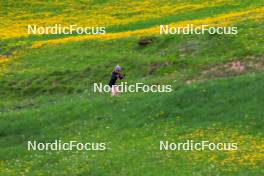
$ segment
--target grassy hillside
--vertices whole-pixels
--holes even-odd
[[[0,175],[77,175],[81,176],[122,175],[252,175],[263,175],[264,146],[263,129],[264,86],[263,9],[263,2],[259,0],[245,0],[241,2],[230,0],[218,0],[213,2],[205,0],[185,1],[156,1],[152,0],[138,1],[93,0],[85,1],[32,1],[26,0],[17,2],[0,0],[0,19],[3,24],[0,28],[0,169]],[[141,82],[147,84],[172,84],[173,93],[123,93],[117,97],[112,97],[108,94],[92,93],[91,88],[94,82],[108,83],[113,67],[120,63],[126,76],[125,81],[129,83]],[[27,24],[52,25],[52,24],[105,25],[108,33],[104,36],[76,35],[26,35]],[[239,31],[238,35],[158,35],[158,24],[168,24],[182,26],[188,23],[198,25],[205,24],[231,26],[237,26]],[[104,151],[27,151],[27,141],[52,142],[59,139],[65,142],[72,140],[80,142],[106,142],[111,149]],[[207,140],[214,142],[238,142],[238,151],[159,151],[160,140],[174,142],[184,142],[188,140],[200,141]],[[144,47],[137,43],[144,38],[152,42]],[[238,62],[242,69],[234,66]]]
[[[1,115],[1,146],[2,172],[10,175],[14,174],[23,173],[30,175],[46,174],[58,175],[130,175],[146,173],[150,175],[218,175],[244,175],[255,175],[263,172],[262,168],[263,131],[263,94],[259,94],[263,87],[263,75],[249,75],[234,79],[233,78],[185,87],[172,93],[159,95],[153,94],[141,94],[135,95],[125,94],[115,99],[105,96],[94,96],[83,94],[79,96],[49,97],[42,97],[26,100],[19,106],[9,107],[9,111]],[[25,140],[53,141],[55,139],[60,139],[64,141],[75,140],[82,142],[91,141],[109,141],[112,150],[103,152],[71,152],[67,151],[61,152],[31,152],[25,151]],[[198,141],[204,139],[217,142],[226,141],[239,143],[239,150],[235,152],[211,151],[199,152],[159,151],[159,140],[182,141],[188,139]]]
[[[106,41],[85,41],[68,43],[60,45],[48,46],[38,49],[26,49],[22,56],[12,59],[8,64],[0,82],[3,86],[0,89],[0,94],[5,94],[9,91],[8,95],[25,94],[61,93],[90,91],[90,85],[95,82],[102,82],[107,83],[109,78],[109,74],[112,70],[113,65],[119,64],[122,65],[129,78],[127,82],[134,82],[139,81],[149,83],[163,83],[167,82],[174,84],[182,83],[190,79],[199,79],[202,75],[205,79],[210,78],[212,74],[209,69],[225,63],[229,63],[240,60],[245,66],[244,72],[254,72],[262,70],[262,68],[254,65],[264,63],[262,46],[263,38],[256,38],[255,31],[259,31],[264,27],[263,23],[256,23],[250,22],[241,25],[240,35],[236,36],[210,35],[165,36],[147,36],[153,42],[146,46],[142,46],[138,45],[139,38],[133,37],[123,39]],[[227,74],[225,70],[218,70],[224,76],[237,75],[236,70],[232,70]],[[204,77],[201,72],[208,70],[209,73]]]

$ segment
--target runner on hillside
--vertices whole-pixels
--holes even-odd
[[[109,86],[111,87],[111,95],[114,96],[118,95],[118,90],[115,84],[116,84],[117,79],[123,79],[125,75],[121,75],[121,67],[118,65],[117,65],[112,73],[112,74],[111,78],[109,82]]]

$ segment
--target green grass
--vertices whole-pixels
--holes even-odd
[[[174,22],[186,21],[187,20],[202,19],[202,18],[215,16],[236,11],[241,11],[246,10],[250,8],[258,8],[262,6],[262,2],[258,0],[244,0],[243,2],[239,2],[239,4],[230,2],[219,6],[207,8],[206,7],[201,9],[190,11],[183,11],[174,15],[165,16],[158,18],[150,19],[146,21],[140,21],[123,25],[119,25],[109,26],[106,27],[107,33],[111,33],[128,31],[147,28],[162,24],[168,24]],[[7,55],[20,50],[31,46],[32,42],[52,39],[69,37],[69,35],[42,35],[38,36],[34,35],[30,35],[32,36],[4,40],[0,41],[0,45],[2,49],[0,50],[0,54]],[[15,5],[10,3],[3,2],[3,8],[2,15],[4,16],[7,12],[4,11],[8,8],[17,11],[28,11],[37,14],[42,12],[51,12],[55,15],[59,15],[64,13],[62,10],[66,8],[65,5],[58,5],[54,6],[51,2],[47,3],[35,4],[31,8],[27,8],[28,4],[27,2],[21,2]],[[76,1],[74,4],[75,8],[79,8],[81,12],[84,8],[85,10],[84,6],[94,6],[98,8],[95,2],[99,3],[105,3],[105,1],[98,1],[88,2],[88,4],[84,4],[84,2],[80,2]],[[71,36],[76,36],[77,34],[75,33]],[[193,3],[199,3],[199,0]],[[115,1],[111,2],[115,4]],[[179,3],[178,1],[174,3]],[[258,28],[261,26],[257,26]]]
[[[66,96],[59,99],[55,97],[45,97],[33,99],[27,99],[38,108],[28,106],[22,109],[15,109],[1,115],[1,157],[8,161],[4,165],[16,166],[17,173],[29,166],[30,176],[38,173],[56,175],[64,175],[68,174],[75,175],[115,175],[121,173],[121,175],[139,175],[144,172],[150,175],[171,174],[191,175],[196,170],[200,172],[206,167],[206,154],[203,154],[203,158],[194,165],[191,161],[186,160],[186,155],[182,152],[171,153],[174,159],[166,161],[166,152],[159,151],[159,139],[180,140],[180,136],[188,134],[197,129],[206,129],[214,124],[218,124],[214,131],[218,133],[218,128],[226,128],[239,131],[241,135],[251,135],[257,138],[263,137],[263,113],[262,109],[264,100],[263,94],[259,94],[264,86],[263,74],[257,76],[253,74],[241,77],[226,79],[196,85],[188,86],[174,92],[160,95],[150,93],[137,95],[125,94],[114,99],[104,95],[99,96],[86,94],[78,96]],[[102,152],[43,152],[25,151],[26,140],[51,141],[57,139],[67,141],[73,139],[83,142],[92,141],[108,141],[113,150]],[[260,173],[260,169],[252,170],[245,162],[245,166],[234,165],[239,171],[233,174],[246,173],[254,175]],[[213,174],[231,174],[228,170],[231,166],[224,166],[227,168],[219,167]],[[217,157],[222,155],[226,152],[216,152]],[[240,147],[247,146],[241,142]],[[259,122],[252,126],[251,122]],[[230,131],[224,133],[229,136]],[[264,166],[258,163],[258,167]],[[18,161],[12,160],[17,157]]]
[[[165,36],[149,36],[154,42],[145,46],[138,46],[138,38],[134,37],[115,40],[101,41],[96,40],[75,42],[33,49],[29,47],[32,42],[38,40],[46,40],[64,36],[44,36],[2,40],[0,54],[7,55],[15,51],[19,54],[5,66],[8,71],[0,76],[0,175],[76,175],[80,176],[123,175],[221,175],[264,175],[261,151],[263,144],[264,87],[263,60],[263,21],[250,21],[246,20],[233,25],[238,26],[239,34],[235,36],[221,35],[187,35]],[[169,93],[123,93],[117,97],[112,97],[107,93],[100,94],[91,92],[92,83],[99,82],[108,83],[113,67],[119,63],[127,75],[124,81],[131,83],[142,82],[146,84],[171,84],[174,90]],[[179,14],[120,26],[109,26],[110,32],[116,32],[146,28],[159,24],[201,18],[239,10],[244,10],[250,7],[260,7],[262,2],[258,0],[252,1],[247,0],[234,5],[230,4],[188,12],[183,12]],[[67,142],[73,140],[80,142],[105,142],[112,150],[100,151],[26,151],[28,139],[46,142],[52,142],[57,139]],[[167,140],[171,142],[184,142],[189,139],[194,141],[209,140],[215,142],[238,142],[239,150],[233,153],[226,151],[159,151],[159,140]],[[220,78],[210,73],[210,69],[219,67],[236,60],[249,64],[259,62],[241,74],[230,74],[223,70]],[[63,7],[55,7],[49,2],[42,6],[27,7],[24,1],[17,5],[7,2],[3,2],[4,7],[12,7],[12,10],[26,10],[34,12],[51,11],[55,15],[63,12]],[[117,1],[92,0],[90,4],[98,5],[107,3],[113,3]],[[83,5],[83,1],[76,1],[75,6]],[[185,83],[190,80],[195,82],[189,84]],[[0,13],[7,13],[7,8]],[[202,75],[207,71],[209,75]]]
[[[7,96],[28,95],[40,95],[44,93],[78,93],[90,90],[91,83],[98,82],[103,82],[107,84],[113,65],[119,64],[123,66],[124,70],[127,74],[127,82],[135,82],[139,81],[149,83],[167,83],[176,80],[180,83],[184,82],[189,79],[196,79],[202,70],[207,69],[208,66],[233,60],[244,59],[249,56],[258,57],[262,57],[263,49],[261,43],[263,39],[254,37],[255,33],[263,27],[263,23],[250,22],[239,24],[241,35],[234,36],[212,35],[205,35],[199,36],[195,35],[179,36],[152,36],[153,42],[147,46],[138,46],[138,38],[131,38],[109,41],[90,41],[74,42],[61,45],[49,46],[38,49],[25,49],[22,56],[14,60],[12,64],[8,66],[9,72],[0,78],[0,94]]]

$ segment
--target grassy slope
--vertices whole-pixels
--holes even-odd
[[[92,20],[99,17],[91,17],[86,8],[89,6],[92,10],[92,14],[96,14],[99,9],[99,14],[102,13],[102,18],[96,22],[103,21],[107,28],[108,33],[142,29],[152,27],[157,25],[196,19],[202,19],[208,17],[213,17],[219,15],[223,15],[227,13],[238,12],[242,12],[250,9],[262,7],[263,3],[259,0],[245,0],[242,2],[237,3],[233,0],[225,0],[221,3],[217,2],[215,6],[208,6],[213,4],[209,1],[200,0],[194,1],[169,1],[159,2],[150,7],[146,4],[138,2],[135,2],[139,9],[130,7],[133,6],[126,0],[122,3],[115,0],[111,2],[105,3],[86,2],[86,5],[84,2],[74,1],[71,6],[67,6],[67,2],[57,4],[51,3],[36,3],[29,8],[26,8],[30,2],[21,2],[17,3],[11,2],[1,2],[3,5],[1,11],[3,16],[9,14],[7,18],[3,18],[5,26],[2,26],[4,30],[6,25],[12,26],[16,29],[17,25],[14,25],[13,21],[16,21],[24,27],[19,33],[24,33],[27,24],[24,24],[26,20],[31,20],[32,13],[39,16],[38,20],[32,22],[37,24],[42,23],[48,25],[55,23],[49,20],[53,19],[54,15],[58,15],[56,21],[57,23],[68,24],[69,22],[64,20],[66,14],[70,12],[73,19],[73,23],[80,23],[83,25],[92,24],[96,23]],[[0,54],[7,55],[11,54],[13,52],[17,52],[31,46],[32,42],[57,38],[62,38],[69,37],[69,35],[49,35],[39,36],[34,35],[26,37],[20,37],[20,34],[18,37],[1,40],[0,45],[1,47]],[[159,11],[152,10],[158,8],[165,8],[169,5],[171,9],[181,7],[184,9],[173,13],[166,13],[167,9]],[[123,24],[122,21],[129,20],[131,15],[129,10],[135,11],[132,16],[138,17],[135,21],[131,21],[128,23]],[[200,3],[205,3],[203,8],[194,9],[186,7],[185,6],[202,4]],[[104,11],[104,8],[111,6],[120,8],[114,8],[110,10]],[[154,18],[145,17],[145,14],[150,17],[149,13],[158,15]],[[109,21],[103,18],[108,19],[110,17],[114,18]],[[137,11],[143,11],[141,15]],[[7,9],[12,12],[8,14]],[[55,7],[57,11],[53,11]],[[127,11],[123,11],[125,9],[129,9]],[[119,12],[121,8],[122,12]],[[20,17],[21,14],[24,17]],[[46,16],[42,14],[43,12]]]
[[[4,75],[0,81],[1,85],[0,90],[0,94],[6,94],[14,96],[18,95],[37,95],[45,93],[60,93],[83,92],[89,89],[91,83],[96,82],[107,82],[109,78],[109,73],[112,69],[112,65],[118,64],[122,65],[129,78],[129,82],[141,81],[146,82],[156,82],[163,83],[174,80],[181,83],[186,80],[197,77],[200,71],[206,69],[211,65],[232,60],[238,60],[245,59],[247,56],[262,57],[263,47],[261,43],[264,39],[260,37],[256,38],[255,33],[260,31],[264,24],[260,22],[251,22],[247,21],[247,23],[238,24],[240,27],[240,35],[234,36],[212,35],[194,36],[196,35],[180,36],[171,36],[153,37],[153,43],[145,47],[141,47],[137,45],[138,38],[133,38],[123,39],[111,41],[89,41],[77,42],[49,47],[48,46],[37,50],[28,49],[24,51],[24,55],[14,60],[9,67],[9,73]]]
[[[232,78],[185,87],[177,91],[163,95],[149,94],[142,94],[138,95],[124,94],[120,97],[113,99],[107,96],[93,96],[84,94],[80,96],[66,96],[60,99],[45,97],[40,98],[37,102],[41,102],[36,109],[29,107],[2,114],[1,121],[1,157],[9,161],[4,163],[4,167],[9,167],[11,173],[29,169],[31,175],[41,172],[45,175],[49,173],[55,174],[106,175],[114,175],[122,173],[121,175],[132,175],[144,173],[157,175],[178,173],[191,176],[194,171],[197,175],[201,174],[246,173],[254,175],[261,172],[261,161],[253,161],[255,169],[246,158],[246,153],[250,155],[258,155],[258,150],[253,141],[263,138],[263,113],[262,109],[264,100],[263,94],[259,94],[263,87],[263,75],[257,76],[253,74],[234,79]],[[237,161],[223,161],[228,158],[229,152],[159,152],[159,140],[184,141],[189,138],[197,141],[204,140],[238,142],[241,150],[234,155],[242,160],[242,164]],[[25,152],[25,140],[51,141],[55,139],[62,139],[63,141],[74,140],[85,142],[90,141],[104,141],[111,142],[111,151],[102,152]],[[198,129],[205,133],[198,137],[194,131]],[[207,159],[214,156],[219,159],[213,161]],[[210,165],[216,166],[216,170],[210,171]],[[10,158],[19,159],[17,161]]]
[[[33,50],[20,47],[21,56],[13,61],[8,67],[9,73],[0,77],[0,119],[0,155],[1,159],[0,168],[0,173],[6,175],[16,175],[24,173],[30,175],[144,175],[209,175],[226,174],[235,175],[255,175],[263,173],[263,165],[260,161],[263,157],[260,152],[263,145],[263,90],[264,84],[263,73],[251,73],[238,77],[204,82],[187,86],[183,84],[187,80],[197,78],[201,71],[215,64],[237,59],[244,59],[248,56],[263,56],[263,38],[255,36],[260,33],[263,26],[263,22],[246,21],[240,24],[240,35],[230,36],[207,35],[203,36],[171,36],[153,37],[154,42],[146,47],[139,47],[137,43],[138,39],[134,37],[112,41],[90,41],[76,42]],[[107,81],[112,68],[117,63],[121,64],[128,76],[128,82],[163,83],[173,84],[175,91],[171,93],[158,95],[154,94],[125,94],[114,99],[106,95],[96,95],[89,92],[91,83],[96,82]],[[26,140],[52,141],[57,138],[65,141],[74,140],[85,142],[111,141],[111,151],[101,152],[29,152],[25,151]],[[166,139],[172,141],[185,141],[185,139],[239,142],[241,150],[235,153],[225,152],[162,152],[158,150],[160,140]],[[120,27],[112,27],[113,32],[152,26],[161,22],[189,19],[188,12],[183,14],[167,18],[153,19],[143,23],[139,22]],[[193,12],[198,19],[205,14],[216,13],[248,7],[248,0],[238,6],[231,6],[227,5],[214,8],[214,12],[208,9]],[[1,44],[17,45],[17,39],[5,41]],[[255,1],[250,4],[259,6],[259,1]],[[26,38],[25,40],[31,41],[35,38]],[[3,52],[10,50],[9,45]]]

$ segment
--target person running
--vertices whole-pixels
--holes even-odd
[[[111,87],[111,95],[114,96],[118,95],[118,89],[115,84],[117,83],[115,82],[119,79],[123,79],[125,75],[121,75],[121,73],[120,73],[122,68],[118,65],[117,65],[112,73],[112,74],[111,78],[109,82],[109,86]]]

